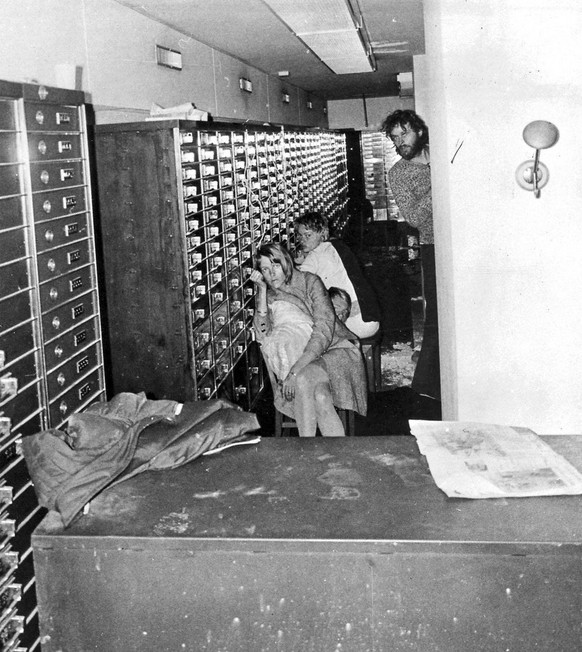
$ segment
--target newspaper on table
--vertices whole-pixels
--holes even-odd
[[[421,453],[426,456],[431,473],[436,484],[447,496],[478,499],[483,498],[543,496],[582,494],[582,474],[531,430],[500,425],[465,422],[431,421],[410,420],[411,435],[415,436]]]

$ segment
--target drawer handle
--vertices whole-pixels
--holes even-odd
[[[67,415],[68,409],[69,409],[67,404],[65,401],[61,401],[60,405],[59,406],[59,412],[64,416],[66,413]]]
[[[62,387],[66,382],[66,378],[64,374],[64,373],[60,372],[57,377],[57,381],[58,385]]]
[[[47,146],[45,141],[44,140],[40,140],[38,144],[38,151],[43,155],[45,155],[47,150]]]
[[[47,262],[47,267],[50,272],[54,272],[56,268],[56,264],[55,260],[51,258]]]
[[[54,233],[51,229],[47,229],[45,232],[44,236],[46,241],[50,243],[51,242],[53,241],[54,237]]]
[[[50,176],[47,170],[43,170],[40,175],[40,179],[43,184],[48,184],[50,179]]]
[[[88,395],[91,391],[91,383],[87,383],[78,389],[78,396],[79,400],[81,400]]]
[[[56,123],[59,124],[69,124],[71,121],[71,116],[69,113],[61,112],[57,112],[56,115]]]
[[[55,345],[54,352],[55,356],[58,358],[62,357],[64,351],[61,345],[57,345],[56,347]]]
[[[74,335],[74,345],[77,346],[81,343],[87,339],[87,329],[80,331]]]
[[[77,278],[73,279],[69,282],[70,287],[70,291],[71,293],[83,287],[83,281],[81,277],[75,277]]]
[[[84,357],[76,363],[77,374],[81,373],[84,369],[88,367],[90,363],[88,355]]]
[[[58,290],[54,287],[50,289],[49,296],[51,300],[56,301],[58,298]]]
[[[43,209],[47,214],[51,212],[52,208],[51,202],[49,200],[45,200],[43,204]]]
[[[58,330],[60,327],[60,318],[57,316],[55,316],[52,321],[52,325],[55,330]]]
[[[45,117],[44,118],[44,113],[40,110],[39,110],[36,112],[35,119],[38,125],[43,125]]]
[[[67,196],[63,197],[63,209],[68,210],[66,209],[71,209],[75,207],[77,203],[77,199],[76,196],[72,195],[73,196]]]

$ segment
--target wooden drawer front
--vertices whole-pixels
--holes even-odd
[[[0,196],[16,195],[20,193],[20,169],[18,165],[14,164],[8,165],[0,166]]]
[[[31,310],[30,295],[29,291],[25,290],[14,296],[0,301],[0,332],[11,328],[31,318]]]
[[[87,236],[88,231],[87,226],[87,214],[80,214],[71,217],[61,218],[47,222],[37,226],[35,230],[36,246],[39,253],[68,243],[72,243]]]
[[[18,394],[4,403],[0,402],[0,411],[2,411],[4,416],[10,419],[13,427],[23,421],[33,412],[40,408],[39,389],[39,382],[37,382],[23,390],[20,389],[23,383],[19,383],[19,389]]]
[[[18,133],[12,133],[0,132],[0,163],[18,162]]]
[[[15,105],[14,101],[0,101],[0,130],[16,130],[15,113]]]
[[[99,364],[99,358],[97,346],[93,346],[78,354],[68,361],[63,364],[47,376],[48,391],[50,400],[68,389],[82,377]]]
[[[62,105],[38,104],[33,102],[24,104],[26,124],[28,131],[58,131],[62,132],[73,131],[78,131],[79,127],[78,111],[77,107]]]
[[[1,267],[0,268],[0,295],[10,295],[28,286],[29,282],[27,260],[23,260]]]
[[[78,323],[95,314],[95,294],[92,292],[50,311],[43,314],[42,319],[44,333],[47,341],[64,332]]]
[[[84,212],[86,210],[85,187],[79,187],[60,189],[50,192],[35,193],[33,196],[33,210],[35,222],[39,222],[73,214]]]
[[[10,197],[8,198],[0,198],[0,230],[23,225],[23,212],[22,197]]]
[[[76,134],[55,134],[33,133],[28,136],[30,161],[39,161],[81,158],[82,152],[80,136]]]
[[[41,284],[39,289],[41,304],[41,308],[43,312],[63,303],[69,301],[72,297],[81,295],[94,287],[90,266],[82,269],[76,270],[64,276]]]
[[[90,262],[90,255],[87,241],[79,241],[66,246],[51,250],[38,256],[38,271],[39,279],[41,283],[47,280],[69,272]]]
[[[0,265],[16,259],[26,256],[25,233],[24,229],[18,229],[16,230],[12,230],[0,232]]]
[[[4,352],[5,360],[5,365],[9,365],[11,361],[23,355],[28,351],[34,349],[35,344],[34,339],[33,326],[32,322],[28,322],[3,334],[0,341],[0,349]],[[0,376],[3,372],[1,366],[0,368]]]
[[[100,370],[95,370],[92,374],[80,381],[63,395],[53,401],[49,407],[50,422],[52,427],[56,427],[60,423],[67,418],[74,412],[92,395],[100,389],[101,385],[100,374]]]
[[[60,162],[30,163],[31,183],[33,192],[62,188],[72,186],[80,185],[84,183],[83,165],[83,161],[64,161]]]
[[[95,320],[90,320],[78,327],[68,331],[45,347],[46,370],[50,371],[56,366],[74,354],[81,348],[86,346],[96,340],[96,331]]]

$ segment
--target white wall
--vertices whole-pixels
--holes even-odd
[[[430,127],[440,320],[444,418],[529,426],[540,433],[582,433],[582,302],[579,297],[582,280],[582,166],[577,163],[582,146],[582,10],[578,0],[556,0],[552,3],[521,0],[425,0],[426,55],[415,59],[416,108]],[[534,156],[522,138],[523,127],[537,118],[553,122],[561,132],[558,144],[540,154],[550,171],[550,182],[538,198],[517,186],[514,173],[521,162]]]
[[[57,69],[60,64],[69,64],[82,70],[81,89],[95,108],[97,122],[138,120],[149,114],[153,102],[165,107],[190,102],[217,118],[281,122],[281,117],[289,124],[328,126],[322,101],[314,97],[315,111],[305,111],[306,99],[303,92],[288,84],[289,90],[297,100],[289,106],[280,106],[279,80],[149,19],[110,0],[1,0],[0,5],[0,79],[12,81],[33,81],[51,86],[61,86]],[[158,66],[155,59],[156,43],[182,52],[183,70],[177,71]],[[240,92],[239,76],[250,78],[253,84],[253,94]]]

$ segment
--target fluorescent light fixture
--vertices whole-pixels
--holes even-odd
[[[239,83],[240,89],[246,92],[252,93],[252,82],[249,80],[243,77],[239,78]]]
[[[369,72],[375,70],[375,63],[364,22],[356,0],[296,0],[292,3],[287,0],[264,0],[274,13],[336,74]]]
[[[180,52],[160,45],[156,45],[156,56],[158,65],[167,67],[178,70],[182,70],[182,56]]]

